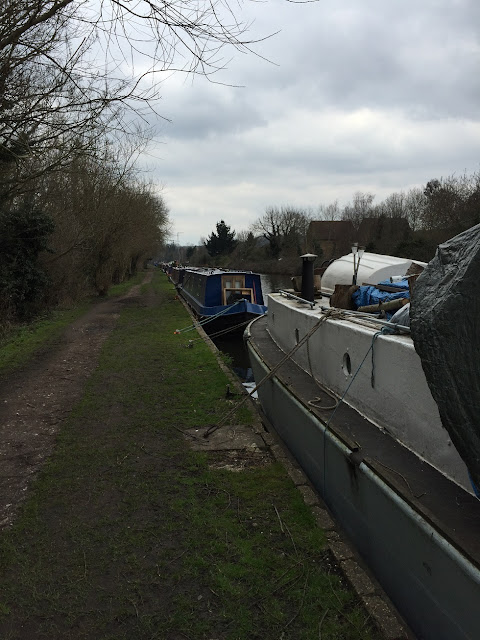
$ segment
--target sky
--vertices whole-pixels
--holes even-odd
[[[324,0],[300,4],[283,0],[238,4],[233,0],[232,5],[240,19],[253,22],[250,32],[253,38],[279,32],[253,47],[258,55],[225,52],[226,59],[234,55],[227,68],[213,77],[215,81],[173,73],[161,86],[160,113],[170,121],[160,120],[146,163],[150,178],[157,184],[170,210],[172,240],[183,245],[198,244],[210,234],[221,219],[237,232],[246,230],[272,206],[292,205],[315,211],[337,200],[342,207],[359,191],[375,194],[375,204],[390,194],[423,185],[432,178],[475,173],[480,169],[480,7],[478,0]]]

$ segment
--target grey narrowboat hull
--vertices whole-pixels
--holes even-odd
[[[471,640],[480,637],[480,504],[477,499],[442,475],[347,406],[337,412],[334,421],[326,428],[327,412],[313,410],[306,399],[320,393],[308,374],[290,361],[259,388],[258,394],[263,410],[279,435],[300,464],[334,516],[411,629],[419,638],[427,640]],[[267,334],[265,318],[260,318],[249,325],[245,335],[254,376],[258,384],[285,355]],[[331,403],[326,395],[325,404]]]

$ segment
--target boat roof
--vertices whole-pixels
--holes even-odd
[[[305,304],[305,301],[288,291],[268,292],[268,297],[285,306],[294,309],[297,313],[311,316],[318,318],[325,314],[330,308],[330,297],[325,295],[321,295],[315,298],[314,302]],[[340,309],[343,314],[343,318],[336,318],[335,322],[340,324],[345,323],[353,323],[357,326],[359,331],[367,332],[373,335],[375,333],[384,326],[390,324],[387,320],[378,317],[378,314],[365,312],[365,314],[354,310],[346,309]],[[400,326],[401,332],[385,334],[384,338],[392,338],[398,341],[411,343],[413,349],[413,342],[408,328]],[[301,300],[304,304],[298,304]]]
[[[185,267],[186,271],[198,273],[201,275],[205,275],[209,276],[211,275],[246,274],[259,275],[249,270],[242,270],[214,268],[198,267]]]
[[[365,252],[361,258],[359,263],[357,275],[357,284],[377,284],[382,281],[394,276],[404,276],[412,263],[425,267],[427,263],[410,259]],[[350,253],[337,259],[328,266],[322,276],[321,289],[326,292],[331,294],[334,290],[336,284],[352,284],[352,280],[354,267],[354,254]]]

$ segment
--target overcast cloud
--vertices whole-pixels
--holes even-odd
[[[156,146],[148,163],[153,179],[164,186],[163,194],[172,214],[173,238],[183,244],[196,244],[210,233],[221,218],[236,231],[243,230],[264,213],[266,206],[290,204],[313,209],[336,200],[342,205],[350,201],[356,191],[375,193],[377,203],[393,192],[425,184],[431,178],[479,171],[480,127],[480,3],[476,0],[323,0],[305,5],[274,0],[243,5],[242,16],[255,20],[251,34],[260,36],[280,30],[278,34],[255,47],[258,53],[272,63],[255,56],[237,54],[227,70],[215,76],[216,81],[244,86],[239,88],[173,75],[163,85],[161,111],[172,122],[159,125],[158,138],[163,144]]]

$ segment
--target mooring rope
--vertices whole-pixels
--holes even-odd
[[[316,379],[312,371],[309,349],[309,339],[327,319],[349,319],[341,310],[333,308],[325,311],[318,321],[305,335],[270,371],[266,376],[229,411],[221,418],[217,424],[212,426],[204,433],[204,439],[223,426],[226,422],[258,389],[276,374],[280,367],[292,357],[300,347],[307,343],[307,352],[312,378],[322,391],[334,398],[334,396],[321,385]],[[381,335],[395,333],[394,327],[384,327],[373,335],[371,343],[358,367],[341,396],[335,405],[327,407],[319,407],[314,404],[315,400],[307,402],[309,405],[317,409],[326,410],[333,410],[325,425],[327,431],[331,422],[340,406],[344,401],[347,394],[369,355],[372,351],[372,369],[371,380],[372,388],[374,385],[374,345],[377,338]]]
[[[251,318],[247,320],[242,322],[236,325],[234,325],[210,334],[207,334],[206,337],[211,339],[216,338],[229,333],[237,330],[248,325],[251,321]],[[189,346],[194,343],[200,341],[205,340],[205,336],[201,336],[193,340],[189,340],[189,344],[186,346]]]
[[[345,390],[336,405],[325,426],[328,429],[331,422],[336,412],[339,407],[344,401],[344,399],[366,360],[370,352],[372,352],[372,367],[373,365],[373,352],[374,344],[378,336],[385,333],[385,329],[382,329],[374,334],[370,346],[367,351],[354,374],[348,384]],[[373,376],[373,369],[372,372],[372,380],[374,379]]]
[[[317,380],[314,374],[312,365],[311,361],[310,350],[310,341],[308,340],[306,344],[308,361],[310,374],[312,378],[320,390],[327,395],[333,400],[335,401],[335,405],[320,407],[317,403],[321,402],[321,398],[317,397],[312,400],[308,401],[309,406],[325,411],[328,410],[332,410],[337,407],[337,402],[335,396],[323,385]]]
[[[293,355],[317,330],[329,317],[331,317],[339,311],[333,308],[330,312],[326,312],[298,343],[278,362],[264,378],[229,411],[219,420],[218,424],[211,427],[205,432],[204,437],[206,438],[225,424],[227,419],[237,411],[262,385],[272,377],[273,377],[283,364],[289,360]]]
[[[199,326],[203,326],[207,324],[213,320],[229,312],[230,309],[243,302],[243,300],[239,300],[233,304],[228,306],[224,309],[213,316],[209,316],[205,319],[201,321],[197,321],[193,324],[186,327],[182,329],[178,329],[174,331],[174,334],[179,334],[191,331],[195,329]]]

